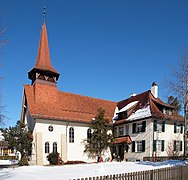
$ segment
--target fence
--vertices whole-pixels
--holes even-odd
[[[92,177],[73,179],[76,180],[188,180],[188,166],[174,166],[176,167],[172,167],[157,169],[144,171],[128,173],[124,173],[120,174],[103,176],[96,177]]]

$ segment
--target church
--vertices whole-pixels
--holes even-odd
[[[60,158],[65,162],[79,160],[79,161],[92,162],[96,161],[96,159],[89,159],[87,155],[84,152],[84,145],[83,140],[86,139],[89,132],[89,126],[92,119],[97,115],[97,109],[101,108],[105,110],[106,119],[112,120],[115,108],[117,103],[111,101],[75,94],[59,91],[57,87],[57,82],[59,78],[60,74],[51,64],[47,30],[45,22],[43,22],[38,49],[38,53],[35,66],[28,72],[28,77],[31,81],[30,85],[26,84],[24,85],[22,101],[21,116],[21,121],[27,125],[28,129],[32,131],[33,137],[32,150],[30,164],[35,165],[45,165],[49,164],[46,157],[50,152],[57,152],[60,154]]]

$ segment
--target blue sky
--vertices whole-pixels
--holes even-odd
[[[184,0],[120,0],[46,0],[46,23],[48,32],[51,61],[56,70],[61,73],[58,83],[59,90],[115,101],[119,101],[128,97],[132,92],[137,94],[150,89],[152,82],[155,81],[159,84],[159,95],[164,101],[167,94],[162,83],[165,76],[169,77],[171,74],[170,65],[177,65],[183,54],[184,49],[188,44],[188,1]],[[20,116],[23,88],[23,84],[31,84],[27,76],[28,71],[32,69],[36,61],[40,33],[43,21],[43,0],[0,0],[0,10],[4,12],[1,19],[1,25],[8,25],[8,30],[4,36],[9,40],[6,46],[0,53],[1,69],[0,73],[4,77],[0,84],[0,89],[2,98],[2,102],[5,107],[4,112],[6,116],[6,126],[13,125],[19,120]]]

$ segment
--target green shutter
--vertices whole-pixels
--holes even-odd
[[[154,131],[157,131],[157,120],[154,120],[154,124],[153,125]]]
[[[182,141],[180,141],[180,151],[182,151]]]
[[[183,124],[181,124],[181,135],[183,132]]]
[[[156,152],[156,140],[154,140],[153,143],[153,152]]]
[[[165,141],[163,139],[162,141],[162,146],[161,151],[164,151],[165,143],[164,145]]]
[[[174,151],[176,151],[176,141],[174,139]]]
[[[135,152],[135,141],[132,141],[132,152]]]
[[[146,121],[143,121],[142,124],[142,132],[145,132],[146,130]]]
[[[145,152],[145,140],[142,140],[142,152]]]
[[[132,132],[133,134],[136,133],[136,123],[133,123],[132,126]]]
[[[178,132],[177,131],[177,123],[174,123],[174,133]]]
[[[165,132],[165,121],[163,121],[162,124],[162,132]]]

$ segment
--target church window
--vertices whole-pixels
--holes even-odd
[[[69,143],[74,143],[74,128],[72,127],[70,127],[69,132]]]
[[[53,126],[49,126],[48,129],[51,133],[53,130]]]
[[[53,153],[57,153],[57,143],[55,141],[53,144]]]
[[[49,153],[49,142],[46,142],[45,145],[45,153]]]

